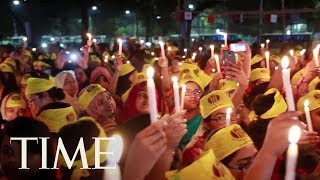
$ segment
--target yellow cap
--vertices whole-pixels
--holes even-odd
[[[296,85],[300,80],[301,78],[305,76],[307,72],[306,69],[301,69],[301,70],[294,74],[293,78],[292,76],[291,83],[292,85]]]
[[[213,78],[212,77],[212,76],[206,74],[204,71],[200,70],[199,75],[198,76],[202,83],[204,89],[210,82],[211,82]]]
[[[14,73],[14,72],[13,68],[9,65],[5,63],[1,63],[0,66],[0,70],[1,72],[10,73]]]
[[[251,59],[251,65],[255,64],[262,61],[264,59],[261,55],[257,54]]]
[[[221,88],[218,88],[226,93],[230,91],[235,90],[237,87],[237,82],[235,81],[225,79],[221,79],[219,82],[219,87]]]
[[[269,69],[263,68],[257,68],[253,70],[252,69],[250,76],[250,82],[251,82],[261,79],[266,79],[270,80],[270,74],[268,70]]]
[[[80,93],[79,99],[78,100],[82,109],[84,110],[87,109],[87,108],[91,102],[95,97],[97,95],[101,92],[105,92],[107,90],[100,85],[98,84],[91,84],[83,89]]]
[[[225,167],[222,163],[218,161],[211,149],[207,151],[201,154],[201,155],[198,159],[188,166],[178,171],[177,170],[173,171],[166,172],[166,178],[170,180],[193,180],[197,179],[204,180],[220,180],[218,179],[225,180],[233,180],[235,179],[230,172],[228,168]]]
[[[101,63],[101,60],[98,56],[94,55],[90,55],[91,62],[96,62]]]
[[[196,63],[186,62],[182,62],[182,65],[178,68],[180,68],[180,72],[181,71],[184,69],[194,70],[199,69],[198,65]]]
[[[180,87],[182,84],[186,84],[188,82],[194,82],[199,85],[199,87],[203,90],[204,90],[204,86],[202,81],[201,81],[199,77],[196,76],[193,72],[194,71],[190,71],[189,73],[183,75],[179,82]]]
[[[48,59],[48,56],[46,55],[39,55],[38,58],[38,60]]]
[[[287,110],[287,104],[285,100],[278,90],[274,88],[271,88],[266,92],[262,95],[266,95],[264,96],[274,93],[276,93],[274,97],[274,101],[275,101],[271,108],[266,112],[260,116],[263,119],[268,119],[273,118],[278,116],[282,113],[286,112]]]
[[[280,56],[276,55],[270,55],[270,61],[273,61],[279,64],[281,63],[281,59]]]
[[[63,126],[76,121],[77,119],[77,115],[72,106],[70,106],[65,108],[49,109],[42,111],[37,118],[38,119],[44,122],[48,127],[51,132],[58,132]]]
[[[135,67],[130,63],[125,63],[127,64],[123,64],[123,65],[120,72],[120,76],[123,76],[135,70]]]
[[[44,66],[48,68],[51,68],[51,65],[43,61],[39,60],[35,61],[33,63],[34,66],[38,66],[36,65],[40,66]]]
[[[320,90],[314,90],[308,93],[304,96],[303,96],[298,100],[297,107],[298,111],[302,111],[303,113],[304,109],[304,104],[305,100],[308,100],[309,102],[309,107],[310,111],[312,111],[320,107]]]
[[[248,145],[253,144],[253,142],[246,132],[237,124],[231,124],[231,125],[217,131],[210,139],[205,145],[204,150],[207,150],[212,149],[218,160],[220,161],[227,157],[238,150]]]
[[[27,105],[25,100],[21,94],[17,93],[11,93],[6,96],[6,98],[2,101],[6,104],[1,104],[5,106],[3,107],[11,108],[20,107],[18,108],[23,108],[23,109],[27,108]]]
[[[14,68],[16,68],[16,63],[13,59],[9,58],[6,58],[4,62],[5,63],[9,65]]]
[[[87,177],[91,175],[87,169],[82,169],[83,166],[81,158],[80,160],[75,160],[73,164],[72,163],[73,170],[71,175],[71,179],[77,180],[82,178],[83,177]],[[93,143],[91,147],[87,150],[85,152],[87,158],[87,162],[88,166],[94,166],[95,164],[95,143]],[[99,134],[97,138],[106,138],[107,136],[105,132],[99,123],[96,122],[92,117],[86,116],[81,118],[80,117],[79,121],[75,122],[75,124],[81,121],[91,121],[95,123],[99,130]],[[102,140],[100,142],[100,148],[99,152],[107,152],[108,148],[108,142],[110,141]],[[59,161],[63,167],[68,167],[63,156],[60,153],[59,157]],[[107,156],[106,155],[102,155],[98,157],[100,158],[99,162],[101,163],[105,162],[107,160]]]
[[[318,77],[316,77],[309,83],[308,88],[309,93],[311,91],[316,90],[316,87],[319,82],[320,82],[320,78]]]
[[[27,80],[31,77],[32,77],[32,75],[28,73],[27,73],[23,75],[21,79],[21,84],[26,85],[27,84]]]
[[[28,78],[27,83],[25,94],[27,94],[27,95],[39,93],[47,91],[54,87],[55,83],[55,79],[53,77],[49,76],[49,81],[48,79],[40,78],[36,78],[32,77]]]
[[[224,92],[220,90],[216,90],[211,92],[200,99],[200,111],[203,118],[206,118],[214,112],[222,108],[229,107],[234,107],[234,106],[229,96]]]
[[[57,57],[56,53],[51,53],[50,57],[49,58],[49,59],[54,60],[58,59],[57,58]]]

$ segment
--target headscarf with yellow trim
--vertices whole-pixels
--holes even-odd
[[[237,124],[231,124],[231,125],[221,129],[211,136],[211,138],[205,143],[204,150],[207,150],[212,149],[218,160],[220,161],[227,157],[238,150],[248,145],[252,145],[254,143],[253,142],[246,132]]]
[[[285,100],[278,90],[274,88],[271,88],[266,92],[262,95],[265,96],[275,93],[274,98],[274,102],[271,108],[267,111],[261,115],[260,114],[260,119],[270,119],[278,116],[282,113],[286,112],[287,110],[287,104]],[[257,119],[257,115],[256,115],[255,111],[251,111],[249,115],[249,119],[251,120],[255,120]],[[254,106],[253,109],[255,108]]]
[[[28,78],[27,83],[25,94],[28,95],[44,92],[48,91],[49,90],[55,86],[55,79],[53,77],[49,76],[49,79],[41,78],[36,78],[32,77]]]
[[[309,83],[308,88],[309,93],[310,92],[317,89],[316,88],[316,87],[319,82],[320,84],[320,78],[318,77],[315,78]]]
[[[166,176],[167,179],[172,180],[193,180],[197,179],[206,180],[220,180],[218,179],[225,180],[233,180],[235,179],[227,167],[225,167],[222,163],[218,161],[214,154],[212,150],[211,149],[207,151],[201,154],[201,155],[198,159],[188,166],[178,171],[177,170],[166,172],[165,176]]]
[[[130,63],[126,63],[124,64],[123,64],[119,74],[119,76],[123,76],[135,70],[136,70],[134,66]]]
[[[26,109],[27,107],[27,103],[26,101],[21,94],[14,92],[13,92],[4,97],[1,103],[1,114],[3,119],[7,119],[6,118],[5,108],[19,108]]]
[[[101,92],[105,92],[107,90],[100,85],[98,84],[91,84],[83,89],[80,93],[79,99],[78,100],[80,104],[82,110],[88,109],[87,108],[93,99]]]
[[[257,68],[253,70],[252,69],[250,76],[250,82],[251,82],[261,79],[265,79],[270,80],[270,74],[268,70],[269,69],[263,68]]]
[[[306,75],[307,71],[306,69],[301,69],[301,70],[294,74],[291,80],[291,84],[294,85],[295,85]]]
[[[312,111],[316,109],[320,108],[320,90],[314,90],[308,93],[304,96],[301,97],[298,101],[297,106],[297,110],[300,111],[304,111],[304,104],[305,100],[308,100],[309,102],[309,106],[308,106],[311,112]]]
[[[71,176],[71,180],[78,180],[82,178],[83,177],[88,177],[90,176],[90,172],[86,169],[80,169],[83,167],[81,159],[74,161],[74,162],[72,166],[73,170]],[[94,122],[97,127],[99,130],[99,134],[97,138],[106,138],[107,136],[105,132],[99,123],[98,123],[91,117],[87,116],[80,118],[77,122],[73,123],[76,124],[83,121],[89,121]],[[88,166],[94,166],[96,157],[95,156],[95,143],[93,143],[91,147],[87,150],[85,151],[86,155]],[[102,140],[100,142],[100,152],[107,152],[108,145],[108,141]],[[63,167],[68,167],[63,157],[60,153],[59,157],[59,161]],[[100,157],[100,161],[98,162],[102,163],[106,161],[108,156],[104,155],[102,156],[98,156]]]
[[[16,64],[15,60],[11,58],[6,58],[4,62],[5,63],[9,65],[15,70],[17,65]]]
[[[234,108],[234,106],[229,96],[224,92],[220,90],[215,90],[204,96],[200,99],[200,110],[201,114],[204,119],[211,115],[214,112],[218,110],[223,108],[230,107]]]
[[[48,109],[41,111],[37,117],[37,119],[38,119],[45,123],[48,127],[51,133],[52,132],[57,132],[64,126],[77,120],[77,115],[73,107],[70,105],[69,107],[53,109]]]
[[[221,79],[219,82],[219,89],[225,92],[226,93],[230,92],[231,91],[236,89],[237,87],[237,82],[235,81],[225,79]]]
[[[0,66],[0,71],[6,73],[14,73],[14,69],[9,65],[5,63],[1,63]]]
[[[260,62],[264,59],[264,57],[258,54],[256,54],[251,60],[251,65],[253,65]]]

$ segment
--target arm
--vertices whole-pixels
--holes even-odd
[[[275,88],[279,90],[281,92],[283,87],[282,76],[282,70],[280,69],[283,69],[279,66],[277,66],[278,68],[273,74],[270,80],[270,82],[267,89]]]
[[[115,61],[115,72],[110,83],[110,85],[109,92],[113,95],[117,94],[116,93],[116,90],[118,82],[120,76],[120,72],[122,67],[123,60],[121,56],[118,56]]]
[[[163,90],[167,90],[171,88],[172,87],[172,83],[170,77],[169,69],[168,65],[168,61],[167,58],[159,57],[158,64],[161,68],[161,73],[163,77],[162,80],[162,88]]]

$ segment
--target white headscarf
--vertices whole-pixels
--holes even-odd
[[[66,71],[63,71],[59,73],[55,76],[55,85],[58,89],[59,88],[63,89],[65,80],[67,75],[67,74],[71,74],[71,75],[75,81],[77,85],[78,86],[76,78],[74,71],[70,70]]]

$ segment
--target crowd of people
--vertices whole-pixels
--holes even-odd
[[[117,43],[111,48],[94,43],[90,40],[80,48],[69,48],[63,49],[54,44],[45,49],[33,50],[25,44],[21,47],[1,46],[0,51],[1,144],[0,151],[1,176],[5,179],[104,179],[109,176],[104,169],[82,169],[81,157],[77,155],[71,169],[60,157],[57,169],[41,169],[42,145],[32,141],[28,142],[27,156],[29,169],[21,169],[21,141],[10,141],[10,137],[49,137],[47,153],[47,166],[53,167],[59,137],[62,139],[69,156],[73,155],[78,146],[79,138],[83,137],[89,167],[95,167],[94,155],[95,145],[93,137],[111,137],[117,133],[123,138],[124,148],[119,164],[121,178],[125,180],[138,179],[204,179],[283,179],[286,175],[286,151],[289,145],[288,136],[289,129],[295,125],[300,127],[302,132],[298,143],[299,153],[295,172],[298,179],[319,179],[320,167],[319,135],[320,126],[320,71],[312,51],[313,47],[319,51],[315,44],[303,47],[299,44],[292,44],[278,48],[272,48],[277,42],[270,42],[269,47],[249,46],[246,42],[239,40],[232,43],[243,43],[246,49],[237,53],[234,59],[225,58],[225,51],[230,49],[215,42],[215,59],[211,54],[210,44],[195,43],[191,48],[179,51],[178,44],[166,42],[164,55],[159,46],[154,43],[150,48],[133,39],[126,39],[121,52]],[[297,111],[289,111],[282,79],[281,57],[288,56],[291,75],[291,86]],[[158,115],[158,121],[151,121],[146,72],[149,67],[153,67]],[[173,75],[178,78],[182,103],[179,112],[175,107],[173,84],[172,79]],[[305,99],[309,101],[309,108],[313,127],[311,131],[307,129],[304,108]],[[100,158],[101,167],[109,164],[108,155]],[[269,61],[266,61],[265,51],[270,53]],[[102,144],[101,152],[107,148],[108,144]],[[183,86],[186,92],[181,92]]]

